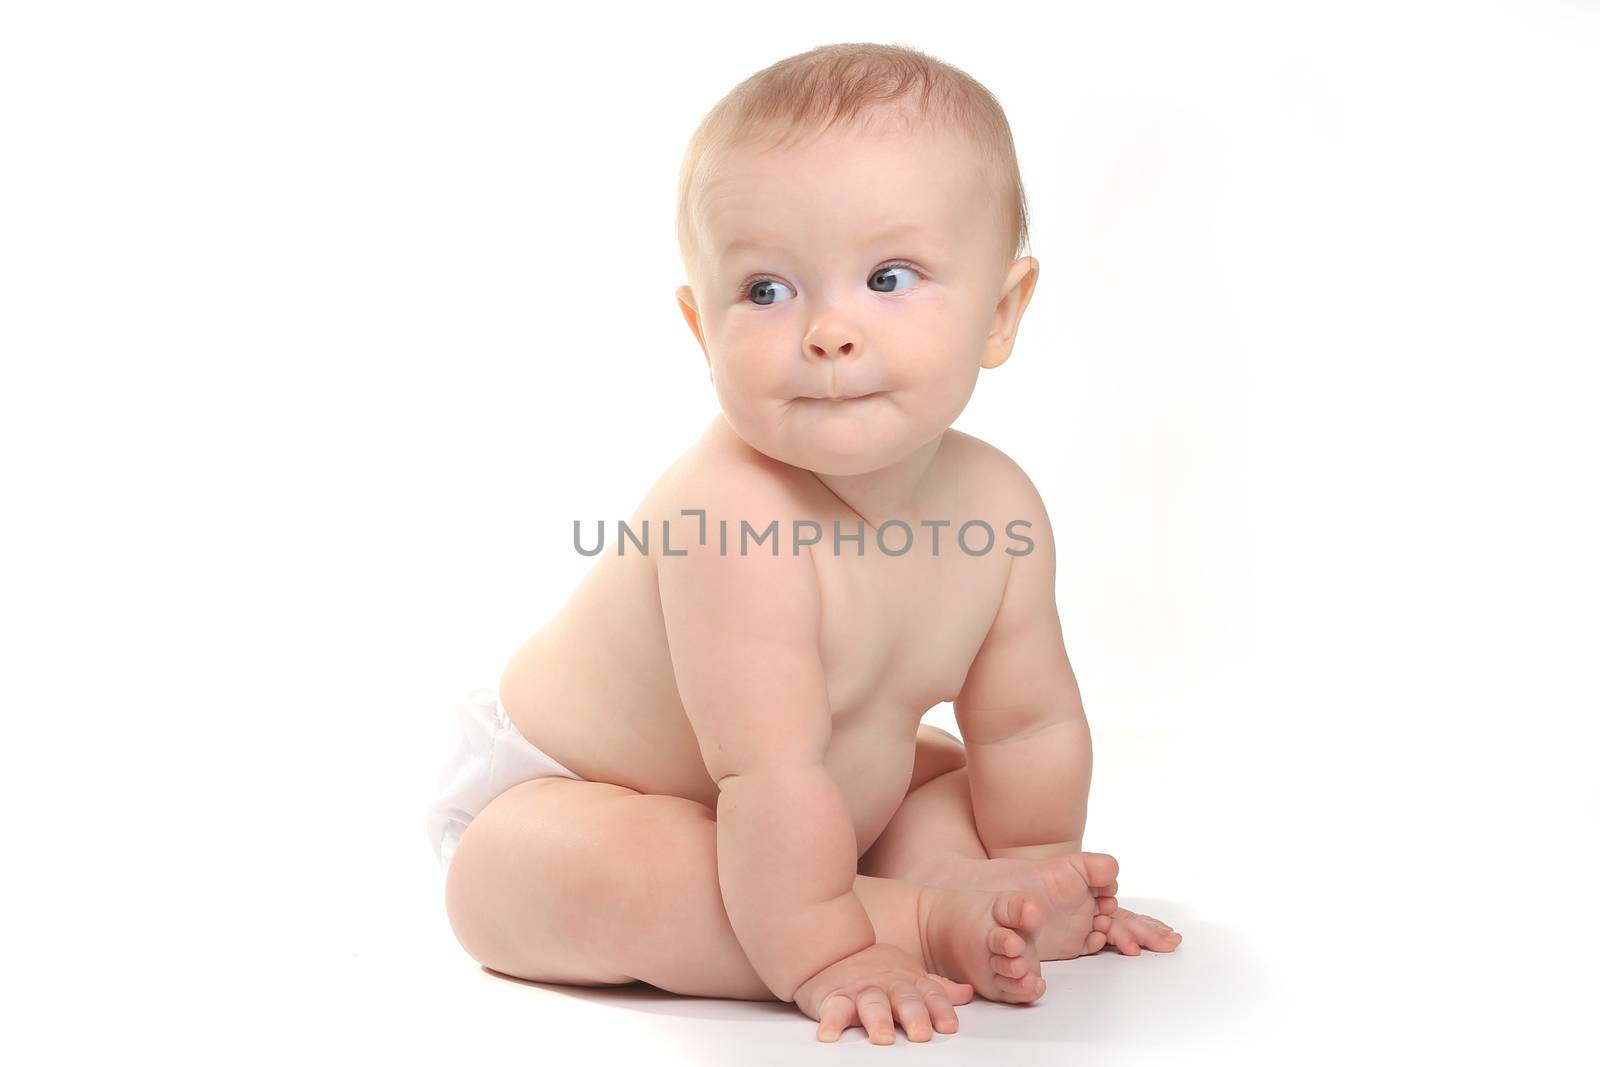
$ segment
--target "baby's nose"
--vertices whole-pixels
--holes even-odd
[[[806,340],[806,344],[810,354],[821,359],[826,359],[852,355],[854,350],[853,331],[835,323],[820,324],[811,331]]]

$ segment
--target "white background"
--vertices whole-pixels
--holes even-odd
[[[167,1059],[518,1062],[601,1054],[690,1062],[907,1056],[1137,1062],[1389,1061],[1442,1048],[1467,1058],[1594,1055],[1574,1013],[1594,1000],[1596,358],[1600,356],[1600,6],[1533,3],[708,4],[572,7],[391,3],[8,5],[0,19],[0,400],[5,846],[4,1037],[31,1062],[149,1049]],[[794,1008],[513,984],[481,972],[451,938],[421,816],[448,745],[445,712],[560,606],[589,564],[570,548],[571,521],[623,518],[715,412],[715,396],[671,294],[684,279],[672,234],[676,168],[694,124],[752,71],[817,44],[852,40],[909,43],[970,72],[1008,109],[1028,190],[1041,279],[1010,363],[985,375],[958,425],[1015,457],[1042,491],[1058,536],[1060,612],[1097,741],[1088,844],[1121,858],[1123,901],[1185,931],[1177,954],[1048,963],[1049,995],[1031,1010],[975,1002],[957,1034],[910,1051],[870,1050],[860,1029],[825,1047]]]

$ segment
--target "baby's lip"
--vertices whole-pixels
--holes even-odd
[[[864,398],[877,395],[880,391],[870,391],[872,392],[824,394],[820,396],[808,395],[801,399],[825,400],[837,402]]]

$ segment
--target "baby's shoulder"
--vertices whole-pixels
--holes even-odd
[[[1043,503],[1036,486],[1019,464],[1000,449],[981,439],[950,428],[941,452],[946,453],[970,506],[982,512],[1004,511],[1030,517],[1043,512]]]
[[[643,510],[662,515],[704,511],[712,518],[765,523],[775,519],[782,521],[804,514],[815,496],[815,485],[807,482],[806,472],[775,460],[746,444],[722,424],[715,423],[661,475],[651,490]]]

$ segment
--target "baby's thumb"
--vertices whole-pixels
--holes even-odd
[[[940,983],[952,1004],[965,1004],[972,1000],[974,993],[973,985],[966,983],[958,983],[942,975],[936,974],[930,972],[930,976]]]

